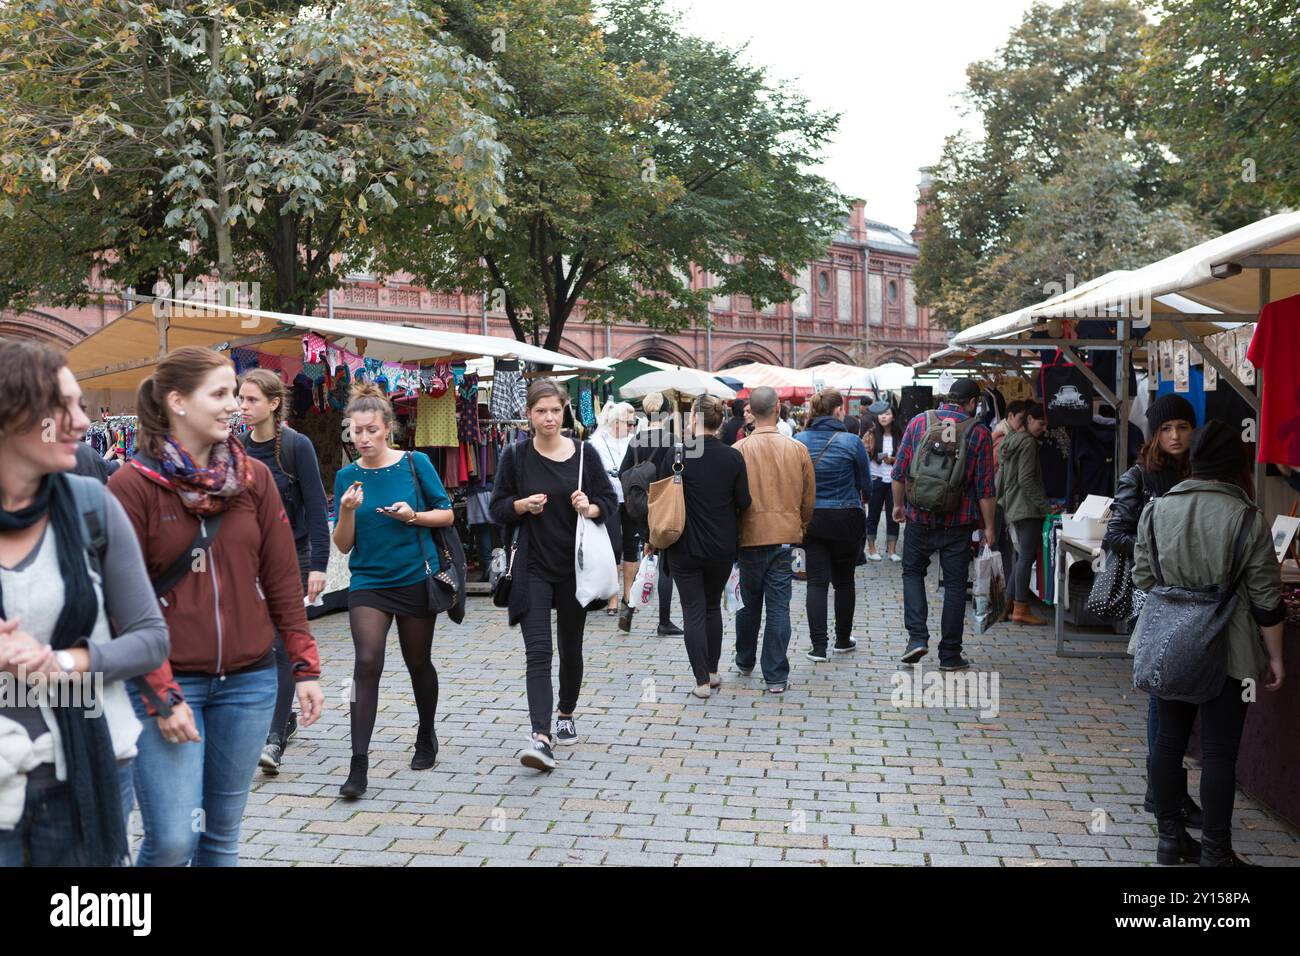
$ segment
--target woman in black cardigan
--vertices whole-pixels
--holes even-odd
[[[502,455],[489,508],[493,521],[517,532],[508,615],[510,625],[521,625],[526,651],[526,683],[533,737],[519,755],[522,765],[547,772],[556,768],[552,744],[574,744],[578,739],[574,715],[583,675],[582,642],[587,609],[577,603],[574,556],[578,513],[600,522],[617,508],[617,498],[597,453],[561,433],[568,393],[551,379],[538,379],[528,389],[526,405],[533,438],[508,447]],[[554,699],[551,677],[553,646],[550,610],[556,610],[560,687],[554,734],[550,728]]]
[[[721,685],[719,670],[723,632],[721,604],[723,592],[738,554],[739,535],[738,518],[751,504],[745,460],[737,449],[727,446],[716,436],[723,420],[723,402],[711,396],[703,396],[695,401],[691,417],[691,438],[683,448],[683,490],[686,518],[682,536],[668,550],[683,610],[684,640],[694,679],[693,696],[706,699]],[[666,478],[674,471],[675,453],[671,447],[658,451],[659,477]]]

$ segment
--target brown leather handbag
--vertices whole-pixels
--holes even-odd
[[[686,518],[686,511],[682,476],[683,468],[683,446],[677,443],[674,447],[674,459],[671,475],[649,484],[648,503],[648,520],[649,542],[655,550],[663,550],[676,543],[683,532]]]

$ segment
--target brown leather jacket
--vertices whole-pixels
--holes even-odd
[[[813,464],[805,445],[781,434],[775,426],[761,426],[735,447],[745,459],[752,504],[740,517],[740,547],[802,543],[804,530],[813,515],[816,485]]]

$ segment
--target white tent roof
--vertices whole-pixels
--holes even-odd
[[[358,339],[366,342],[365,356],[385,361],[414,361],[443,358],[512,358],[571,369],[602,370],[602,366],[510,338],[456,332],[378,322],[288,314],[202,302],[174,300],[152,300],[139,305],[88,336],[69,351],[69,366],[87,388],[132,388],[153,370],[158,354],[158,336],[154,313],[155,304],[165,304],[169,315],[168,346],[236,347],[248,339],[260,339],[254,347],[274,354],[301,354],[297,336],[314,331],[341,347],[360,353]]]

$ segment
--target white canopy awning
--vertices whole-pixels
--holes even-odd
[[[419,361],[429,359],[512,358],[562,368],[601,371],[602,366],[513,339],[380,322],[288,314],[211,303],[168,299],[143,302],[79,342],[69,351],[68,364],[84,388],[134,388],[154,368],[160,351],[160,326],[155,307],[165,315],[168,349],[184,346],[233,348],[245,345],[275,354],[292,355],[301,353],[298,337],[313,331],[340,347],[383,361]]]

